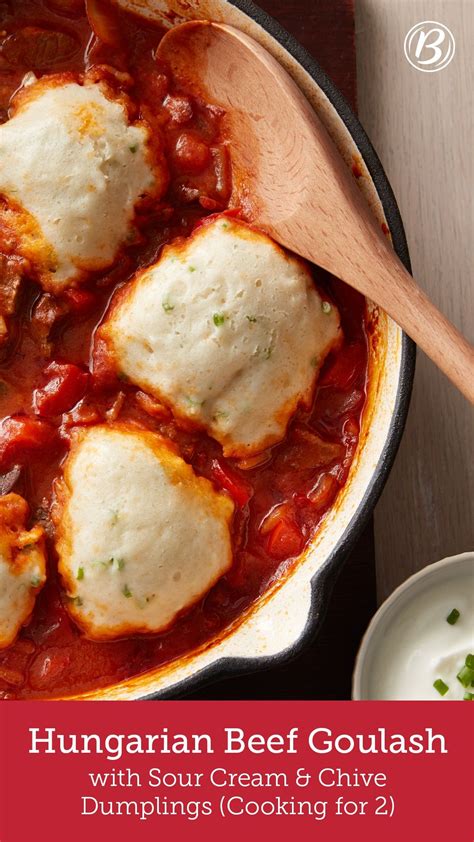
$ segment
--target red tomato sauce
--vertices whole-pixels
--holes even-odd
[[[251,461],[240,463],[223,458],[220,445],[203,433],[185,431],[150,398],[126,382],[106,383],[90,370],[93,335],[116,288],[129,279],[137,269],[156,260],[163,245],[190,232],[208,214],[227,210],[231,189],[229,152],[220,131],[221,109],[186,95],[154,57],[163,30],[123,13],[111,12],[104,0],[87,2],[100,38],[92,34],[82,0],[9,0],[0,4],[2,35],[0,39],[0,122],[8,118],[9,101],[26,73],[81,72],[101,64],[130,75],[133,81],[127,92],[163,140],[171,178],[166,200],[144,212],[138,242],[131,243],[111,270],[97,275],[87,284],[56,297],[41,292],[33,281],[27,281],[7,319],[9,338],[0,348],[0,494],[13,490],[25,496],[31,508],[31,522],[43,522],[48,535],[49,565],[48,582],[38,598],[33,616],[14,645],[0,653],[0,698],[24,698],[60,696],[104,687],[177,659],[221,633],[286,572],[310,540],[344,484],[358,443],[361,415],[366,397],[367,341],[364,298],[318,269],[314,271],[315,284],[339,307],[344,335],[344,345],[328,357],[321,374],[311,412],[298,410],[283,442]],[[233,527],[234,565],[201,601],[164,633],[106,643],[87,641],[68,617],[57,575],[50,513],[52,485],[68,449],[68,433],[73,426],[118,419],[135,421],[176,441],[183,458],[232,497],[237,509]],[[0,231],[0,285],[9,283],[17,270],[2,252]]]

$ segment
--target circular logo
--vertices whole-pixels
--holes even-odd
[[[409,63],[415,68],[423,72],[436,72],[445,68],[453,59],[455,52],[455,40],[451,31],[445,25],[435,21],[424,21],[414,25],[406,35],[404,43],[404,52]]]

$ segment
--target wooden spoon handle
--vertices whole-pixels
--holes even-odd
[[[321,212],[316,196],[310,204],[309,223],[305,224],[300,215],[296,214],[280,221],[277,230],[267,225],[267,230],[285,245],[340,278],[379,305],[416,343],[473,405],[474,403],[474,349],[466,339],[436,307],[418,286],[398,257],[386,236],[382,233],[360,191],[351,182],[342,181],[342,190],[345,195],[341,207],[345,213],[336,232],[328,225],[324,236],[315,237],[311,223]],[[341,248],[336,237],[341,238],[341,230],[353,247],[349,250]],[[347,207],[352,207],[353,213],[347,214]]]
[[[414,281],[400,263],[400,271],[394,280],[404,298],[404,306],[392,315],[405,331],[470,402],[474,405],[474,348],[449,320],[440,312]],[[388,304],[387,311],[391,315],[390,304]]]
[[[404,330],[470,402],[474,405],[474,348],[453,324],[440,312],[414,280],[392,248],[390,243],[373,222],[361,216],[362,237],[366,246],[366,262],[364,267],[357,265],[357,287],[378,303]]]
[[[360,244],[360,254],[365,255],[363,260],[355,256],[350,267],[345,266],[344,279],[383,308],[415,342],[471,403],[474,404],[474,348],[449,320],[438,310],[408,272],[385,237],[382,237],[375,225],[366,217],[365,223],[355,234],[355,238],[362,233]]]
[[[354,247],[348,259],[346,254],[333,248],[330,260],[326,261],[320,249],[321,241],[316,243],[314,235],[309,226],[296,226],[296,220],[292,218],[280,224],[277,233],[268,225],[269,233],[274,234],[285,245],[339,277],[376,303],[405,331],[470,402],[474,405],[474,349],[466,339],[436,307],[418,286],[375,223],[371,213],[357,190],[354,202],[357,209],[356,224],[351,225],[350,234]],[[314,214],[318,214],[318,208],[314,206]]]

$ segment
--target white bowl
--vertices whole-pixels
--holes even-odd
[[[353,677],[352,696],[353,700],[369,700],[381,697],[373,694],[373,670],[376,660],[387,640],[390,629],[410,603],[416,604],[416,600],[426,595],[435,586],[465,578],[467,573],[472,576],[474,590],[474,552],[467,552],[454,556],[448,557],[438,562],[429,565],[403,582],[380,607],[372,619],[364,636],[357,657]]]

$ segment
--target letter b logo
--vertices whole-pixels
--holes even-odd
[[[435,21],[425,21],[417,24],[410,29],[405,38],[404,46],[405,56],[411,65],[422,72],[434,72],[444,69],[452,60],[455,53],[455,41],[452,32],[444,25]]]

